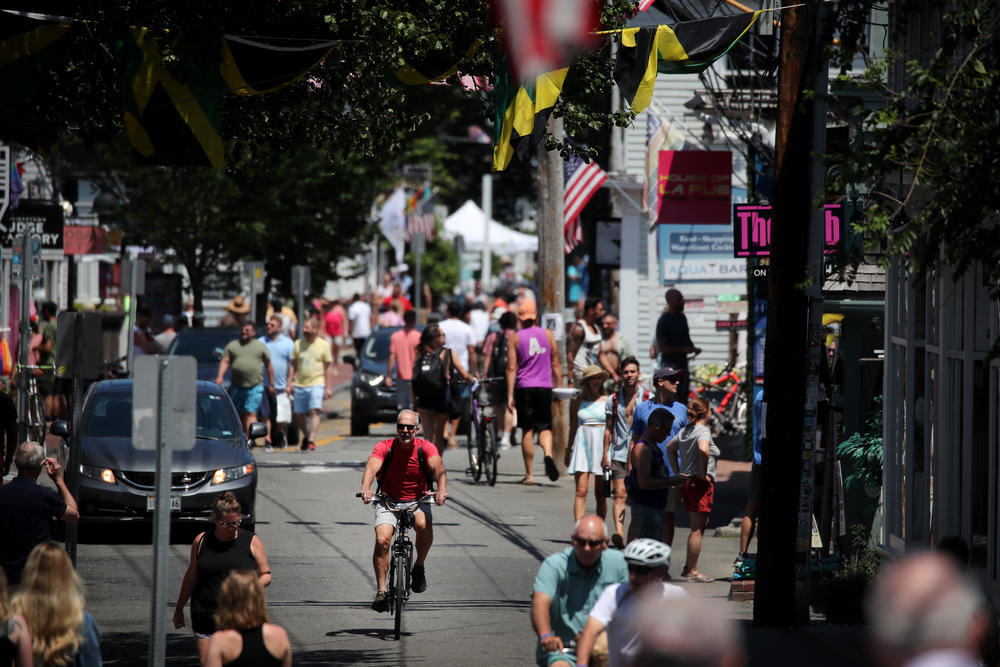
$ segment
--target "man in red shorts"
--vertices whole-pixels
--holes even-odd
[[[446,473],[438,449],[430,442],[416,437],[418,414],[411,410],[402,410],[397,417],[397,434],[395,438],[383,440],[376,445],[367,462],[361,484],[361,498],[367,505],[373,498],[372,482],[378,477],[378,488],[388,500],[378,501],[376,505],[375,540],[373,564],[377,582],[377,591],[371,606],[374,611],[383,612],[388,610],[386,586],[391,541],[397,525],[397,517],[386,505],[387,501],[393,505],[416,501],[430,491],[432,482],[436,485],[435,502],[439,507],[446,501]],[[433,541],[431,508],[429,503],[422,503],[414,514],[416,538],[416,556],[411,573],[411,591],[421,594],[427,587],[424,563]]]

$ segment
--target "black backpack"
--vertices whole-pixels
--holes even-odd
[[[446,388],[445,368],[441,356],[441,350],[434,353],[422,352],[420,356],[415,360],[412,375],[412,388],[416,395],[430,396],[439,395],[443,396]]]
[[[508,340],[503,331],[495,332],[496,339],[494,343],[491,365],[489,372],[490,377],[505,377],[508,364]]]

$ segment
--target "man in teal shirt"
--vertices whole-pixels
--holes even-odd
[[[560,663],[576,665],[575,654],[562,651],[584,629],[590,610],[607,585],[628,581],[628,569],[621,552],[609,550],[606,529],[603,519],[593,514],[582,517],[571,536],[573,546],[550,556],[542,563],[534,582],[531,615],[533,628],[539,639],[536,654],[537,664],[543,667]]]

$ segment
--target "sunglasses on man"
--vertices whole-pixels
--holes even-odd
[[[571,537],[572,541],[582,546],[588,546],[592,548],[596,548],[602,545],[607,541],[603,538],[598,540],[591,540],[580,538],[579,536],[573,535]]]
[[[413,431],[417,429],[417,424],[413,424],[397,423],[396,426],[397,430],[406,431]]]

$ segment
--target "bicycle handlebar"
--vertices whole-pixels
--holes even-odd
[[[412,501],[400,501],[402,502],[411,503],[416,506],[417,505],[432,502],[435,500],[435,494],[431,493],[427,493],[422,497]],[[370,499],[373,501],[385,501],[389,500],[384,494],[375,492]],[[361,499],[362,495],[359,491],[354,496]],[[403,510],[395,510],[387,506],[390,511],[405,511]]]

